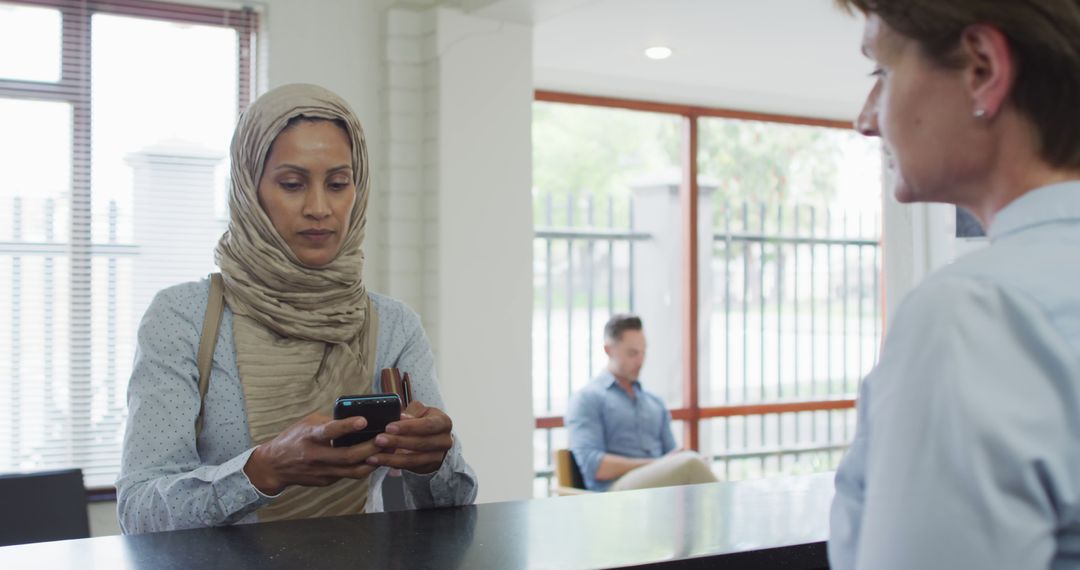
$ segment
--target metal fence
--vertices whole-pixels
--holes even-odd
[[[860,379],[876,361],[881,332],[879,215],[807,206],[715,202],[713,206],[709,267],[702,269],[699,306],[703,326],[699,368],[701,451],[712,458],[714,470],[725,479],[741,479],[779,473],[813,472],[834,468],[854,430],[854,410],[848,405],[782,413],[740,412],[731,407],[777,402],[846,400],[852,398]],[[554,450],[567,446],[566,431],[558,420],[571,393],[585,383],[605,364],[599,335],[604,321],[611,313],[635,308],[635,249],[658,237],[635,229],[632,200],[537,195],[533,206],[538,213],[534,245],[534,398],[537,417],[549,418],[534,432],[535,495],[545,496],[550,486]],[[677,440],[682,437],[681,421],[673,426]],[[639,278],[652,278],[639,267]]]
[[[710,354],[722,364],[714,368],[702,406],[744,403],[853,398],[859,381],[876,361],[881,331],[879,220],[876,215],[800,206],[769,206],[726,203],[719,213],[714,239],[712,275],[718,280],[712,291],[713,305]],[[730,479],[797,470],[817,470],[833,468],[854,431],[854,412],[848,409],[714,419],[708,427],[714,465]]]
[[[633,204],[630,200],[619,201],[610,196],[603,199],[592,196],[567,195],[558,200],[550,193],[536,199],[533,210],[541,213],[534,234],[534,253],[533,394],[538,415],[548,415],[553,410],[564,410],[570,395],[588,379],[602,361],[596,350],[596,332],[608,315],[618,311],[633,311],[635,244],[650,239],[648,234],[633,231]],[[550,479],[551,468],[548,463],[555,449],[566,445],[558,436],[558,430],[537,430],[534,451],[542,451],[544,459],[537,476]]]

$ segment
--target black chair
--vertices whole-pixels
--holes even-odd
[[[0,475],[0,534],[0,546],[59,540],[85,538],[90,536],[86,494],[81,469],[70,469],[35,473],[17,473]]]

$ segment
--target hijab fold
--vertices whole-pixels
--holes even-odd
[[[362,279],[364,256],[361,247],[365,232],[370,169],[363,129],[348,104],[332,92],[314,85],[294,84],[280,87],[261,96],[241,116],[231,144],[230,222],[214,253],[224,279],[226,301],[234,315],[233,331],[249,429],[254,444],[263,444],[312,412],[330,416],[338,395],[370,393],[374,374],[378,322]],[[339,252],[329,264],[319,267],[306,266],[295,256],[260,205],[257,192],[266,159],[275,138],[296,118],[332,120],[344,126],[351,144],[353,179],[357,192]],[[343,479],[327,487],[290,487],[259,513],[260,521],[362,513],[368,492],[368,477],[360,479]]]

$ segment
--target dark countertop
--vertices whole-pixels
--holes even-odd
[[[53,542],[0,548],[0,568],[179,568],[334,568],[353,567],[404,568],[555,568],[560,569],[621,567],[826,568],[825,540],[828,533],[828,512],[833,493],[832,474],[816,475],[488,504],[467,507],[397,512]]]

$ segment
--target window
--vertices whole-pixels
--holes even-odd
[[[123,0],[44,0],[36,2],[1,0],[0,5],[0,49],[23,56],[0,60],[0,124],[6,125],[0,141],[0,275],[0,361],[6,363],[0,375],[0,472],[80,466],[89,487],[111,486],[118,471],[126,393],[138,322],[155,292],[167,286],[202,277],[213,269],[212,249],[227,222],[225,203],[230,133],[240,111],[250,100],[256,19],[253,12]]]
[[[539,102],[534,105],[534,228],[533,397],[535,414],[544,422],[560,424],[570,396],[605,368],[602,328],[612,313],[631,311],[641,314],[649,331],[671,330],[672,335],[651,334],[643,376],[656,379],[648,385],[678,408],[682,398],[678,302],[679,286],[678,179],[680,117],[639,111]],[[534,464],[540,473],[548,472],[553,450],[567,446],[565,429],[539,429],[534,432]],[[539,478],[537,492],[542,494],[546,483]]]
[[[833,122],[540,92],[534,105],[534,258],[533,383],[536,420],[534,455],[536,497],[548,494],[553,451],[568,444],[563,418],[569,396],[603,368],[602,327],[611,312],[631,310],[642,315],[650,348],[641,377],[646,388],[663,396],[672,412],[676,440],[710,458],[715,472],[724,480],[833,469],[854,430],[854,393],[860,380],[876,360],[883,319],[879,294],[881,165],[879,144]],[[690,155],[697,174],[694,210],[687,206]],[[690,217],[696,218],[695,257],[689,253]]]
[[[726,480],[834,469],[855,430],[851,402],[859,382],[876,361],[881,328],[880,257],[881,164],[879,143],[847,129],[724,118],[702,117],[700,123],[698,165],[703,181],[699,186],[702,219],[710,222],[703,232],[711,243],[702,243],[708,266],[702,268],[698,309],[704,332],[699,339],[700,451],[714,460],[714,468]]]

